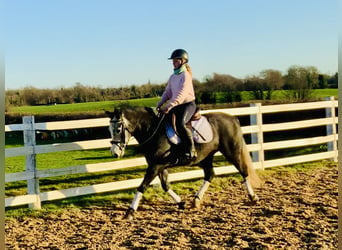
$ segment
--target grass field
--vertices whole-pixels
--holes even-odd
[[[90,102],[86,103],[64,104],[51,105],[31,106],[11,107],[8,113],[25,114],[29,115],[44,114],[71,113],[79,113],[94,112],[103,113],[103,110],[107,110],[109,111],[113,110],[113,107],[116,106],[128,104],[134,106],[142,106],[155,107],[160,98],[155,96],[154,98],[134,99],[133,100],[117,101]],[[323,99],[324,97],[331,96],[338,97],[338,89],[313,89],[313,95],[314,99]],[[288,97],[285,90],[277,90],[272,93],[272,99],[279,101],[288,101]],[[248,101],[249,96],[248,92],[245,91],[241,93],[243,101]]]
[[[127,104],[134,106],[143,106],[154,107],[160,98],[156,97],[154,98],[136,99],[132,100],[118,101],[89,102],[85,103],[65,104],[49,105],[35,106],[31,106],[11,107],[9,113],[21,113],[34,115],[35,114],[45,114],[68,113],[77,113],[96,112],[103,113],[103,110],[112,111],[114,107]]]

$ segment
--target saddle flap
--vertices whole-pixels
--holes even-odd
[[[180,138],[176,133],[172,125],[168,122],[167,121],[165,126],[166,132],[166,134],[170,142],[177,145],[178,144],[181,142]]]

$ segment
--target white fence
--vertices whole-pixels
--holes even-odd
[[[251,144],[246,145],[252,154],[255,168],[260,169],[277,166],[327,159],[337,161],[338,155],[337,145],[338,135],[336,129],[338,122],[338,118],[335,113],[338,103],[334,98],[327,98],[327,100],[318,102],[262,106],[261,104],[253,104],[249,107],[226,109],[202,111],[204,113],[215,111],[225,112],[234,115],[250,115],[250,126],[242,126],[243,134],[251,134]],[[129,168],[146,164],[145,158],[141,157],[104,163],[90,164],[53,169],[41,170],[36,169],[36,154],[52,152],[93,149],[99,148],[110,147],[110,138],[106,139],[44,145],[36,145],[35,136],[37,130],[58,130],[75,129],[106,126],[110,123],[108,118],[42,123],[34,123],[34,116],[24,116],[22,124],[5,125],[5,131],[23,131],[25,147],[9,148],[4,149],[6,157],[26,155],[26,171],[17,173],[9,173],[5,175],[5,183],[27,180],[27,194],[18,196],[5,198],[5,207],[24,205],[28,204],[32,209],[40,209],[41,202],[83,195],[136,188],[141,183],[142,178],[106,183],[68,189],[40,192],[38,179],[66,175],[97,172]],[[293,111],[313,110],[316,109],[325,109],[326,117],[315,119],[269,124],[263,124],[263,114]],[[326,135],[300,139],[264,142],[263,137],[264,132],[291,130],[302,128],[317,127],[326,125]],[[264,160],[265,150],[282,149],[316,145],[327,143],[327,151],[318,153],[295,156],[269,160]],[[170,181],[177,181],[194,179],[203,177],[203,171],[202,169],[170,174]],[[230,165],[215,168],[215,175],[221,175],[237,172],[234,166]],[[157,177],[152,184],[160,183]]]

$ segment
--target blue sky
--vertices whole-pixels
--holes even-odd
[[[160,84],[166,82],[172,71],[172,64],[167,59],[175,48],[183,48],[188,50],[194,78],[201,81],[214,73],[227,74],[241,78],[257,74],[266,69],[275,69],[286,73],[290,65],[315,66],[321,73],[333,75],[338,69],[338,34],[337,1],[327,0],[260,0],[250,1],[226,0],[206,1],[202,0],[172,1],[148,0],[144,1],[88,0],[33,0],[29,1],[17,0],[5,0],[4,6],[5,22],[5,73],[6,89],[14,89],[29,86],[40,88],[57,88],[74,86],[76,82],[89,86],[114,87],[144,84],[148,82]]]

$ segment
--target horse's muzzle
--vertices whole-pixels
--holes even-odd
[[[120,145],[115,144],[111,144],[113,145],[111,146],[110,151],[113,157],[118,158],[122,158],[124,154],[124,148],[119,146]]]

